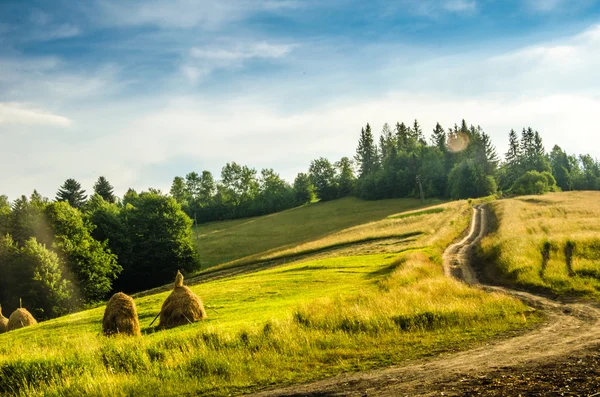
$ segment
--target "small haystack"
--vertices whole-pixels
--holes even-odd
[[[206,318],[207,316],[201,299],[196,295],[187,287],[183,285],[183,275],[178,271],[173,291],[163,303],[160,314],[160,322],[159,326],[163,328],[170,328],[195,322]]]
[[[2,308],[0,304],[0,334],[4,333],[8,331],[8,326],[9,320],[5,317],[4,317],[2,313]]]
[[[10,331],[37,324],[37,322],[31,314],[27,310],[23,308],[19,308],[14,311],[10,316],[8,324],[8,331]]]
[[[113,295],[107,304],[103,319],[103,331],[104,335],[125,334],[123,335],[140,336],[141,334],[140,327],[135,302],[131,297],[121,292],[120,292]]]

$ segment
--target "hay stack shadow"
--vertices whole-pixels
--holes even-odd
[[[2,308],[0,304],[0,334],[4,333],[8,331],[8,326],[9,320],[5,317],[4,317],[2,313]]]
[[[183,276],[178,270],[173,290],[164,302],[162,306],[160,314],[159,327],[164,328],[171,328],[195,322],[207,318],[207,315],[202,302],[200,298],[196,295],[187,287],[183,285]]]
[[[113,295],[107,304],[103,319],[103,333],[107,336],[119,334],[134,336],[141,336],[139,321],[136,306],[134,300],[129,296],[121,292],[120,292]]]
[[[8,331],[10,331],[22,328],[29,326],[35,325],[38,323],[35,319],[27,310],[23,308],[17,309],[10,315],[8,325]]]

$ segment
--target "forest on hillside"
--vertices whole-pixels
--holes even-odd
[[[291,184],[272,169],[257,170],[234,162],[225,164],[217,181],[209,171],[191,172],[184,177],[176,176],[168,194],[152,188],[140,193],[130,188],[123,197],[117,197],[109,180],[99,177],[89,198],[79,182],[70,178],[59,188],[54,200],[42,197],[37,191],[10,202],[6,196],[0,196],[0,303],[10,311],[17,307],[20,297],[38,318],[47,319],[78,310],[101,301],[114,291],[137,292],[169,282],[177,270],[192,272],[202,268],[192,238],[192,224],[196,223],[263,215],[305,204],[317,199],[324,201],[350,196],[371,200],[390,198],[418,197],[453,199],[487,196],[493,194],[511,195],[534,194],[564,190],[600,190],[600,163],[589,155],[566,154],[558,145],[546,152],[541,134],[531,128],[524,128],[519,136],[514,130],[509,132],[509,145],[502,162],[489,136],[480,128],[463,122],[446,130],[438,123],[427,139],[416,119],[411,126],[398,122],[393,128],[385,124],[377,140],[369,124],[361,129],[355,155],[333,162],[323,157],[312,160],[306,173],[299,173]]]

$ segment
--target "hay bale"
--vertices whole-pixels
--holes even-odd
[[[129,296],[121,292],[120,292],[113,295],[107,304],[103,319],[103,333],[108,336],[110,335],[121,334],[135,336],[140,336],[141,334],[138,316],[136,306],[134,300]]]
[[[170,328],[192,323],[206,318],[207,315],[202,302],[200,298],[187,287],[183,285],[183,275],[178,271],[176,278],[173,291],[163,303],[160,314],[159,326],[162,328]]]
[[[8,326],[9,320],[5,317],[3,316],[2,312],[2,308],[0,305],[0,334],[4,333],[8,331]]]
[[[10,331],[18,329],[37,324],[37,322],[31,314],[27,310],[23,308],[17,309],[10,315],[8,325],[8,331]]]

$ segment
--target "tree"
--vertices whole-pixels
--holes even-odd
[[[135,189],[129,188],[125,194],[121,203],[122,206],[125,207],[129,204],[130,204],[134,205],[137,200],[139,196]]]
[[[26,241],[19,254],[19,258],[20,266],[27,269],[28,276],[26,276],[29,281],[26,288],[18,295],[24,298],[32,309],[35,317],[39,319],[47,319],[60,316],[69,312],[69,303],[72,297],[72,291],[70,282],[63,277],[63,271],[64,265],[56,253],[48,249],[43,245],[39,243],[38,243],[34,237]]]
[[[572,190],[572,177],[570,172],[571,168],[567,154],[557,145],[555,145],[552,150],[549,156],[552,172],[552,173],[556,180],[558,186],[564,191]]]
[[[73,284],[80,289],[76,304],[95,302],[104,299],[107,293],[111,291],[112,283],[123,269],[118,265],[116,256],[108,250],[106,242],[101,243],[93,238],[80,212],[64,201],[60,201],[49,204],[44,211],[47,221],[54,233],[54,241],[52,245],[53,250],[57,251],[66,262],[66,266],[73,278]]]
[[[296,204],[300,205],[311,202],[314,198],[314,187],[311,182],[309,175],[305,173],[299,173],[295,178],[293,187],[295,194]]]
[[[451,197],[457,199],[461,199],[473,197],[481,197],[496,193],[497,187],[495,181],[492,176],[485,174],[481,166],[471,159],[466,159],[455,165],[449,174],[448,181]]]
[[[272,169],[263,169],[261,172],[261,176],[259,181],[260,187],[260,191],[259,195],[256,199],[254,204],[260,214],[266,214],[275,212],[292,207],[294,203],[295,199],[293,188]]]
[[[445,152],[446,150],[446,134],[444,128],[438,123],[436,123],[436,125],[431,136],[431,139],[433,146],[437,147],[440,151]]]
[[[8,231],[10,216],[11,210],[7,195],[0,195],[0,236],[5,235]]]
[[[381,155],[380,158],[382,162],[389,156],[392,150],[396,145],[396,140],[391,129],[390,128],[388,123],[384,123],[381,133],[379,143],[380,141],[379,147]]]
[[[100,196],[106,201],[110,203],[115,203],[116,198],[114,194],[114,189],[113,187],[104,176],[100,176],[97,181],[94,185],[94,192]]]
[[[325,201],[331,200],[337,197],[336,173],[332,164],[325,158],[322,157],[312,161],[309,169],[310,179],[315,188],[315,191],[320,200]]]
[[[172,198],[151,193],[143,192],[139,196],[134,205],[129,205],[121,211],[131,242],[130,255],[126,262],[129,266],[122,271],[122,287],[127,291],[139,291],[167,283],[172,279],[177,270],[188,271],[198,270],[199,263],[192,238],[192,221],[182,210],[180,205]]]
[[[361,129],[361,132],[355,158],[357,162],[359,170],[359,177],[362,178],[377,170],[378,164],[377,147],[376,147],[370,125],[367,123],[366,128]]]
[[[187,204],[191,196],[184,180],[182,177],[176,176],[173,181],[170,191],[170,195],[180,204],[183,205]]]
[[[338,171],[337,175],[338,197],[344,197],[348,196],[352,194],[354,190],[356,178],[354,174],[353,165],[351,161],[348,157],[341,157],[343,158],[339,161],[334,164]]]
[[[521,195],[543,194],[551,191],[556,190],[556,182],[553,176],[548,172],[544,172],[540,173],[536,171],[528,171],[516,180],[511,189],[512,194]]]
[[[85,190],[81,189],[81,184],[74,179],[68,178],[64,183],[58,191],[56,197],[56,201],[65,201],[69,203],[72,207],[78,209],[82,207],[85,203],[87,197],[85,194]]]
[[[426,145],[426,141],[423,135],[423,132],[417,120],[418,119],[414,119],[413,127],[411,133],[411,140],[413,145],[419,144],[423,145]]]

